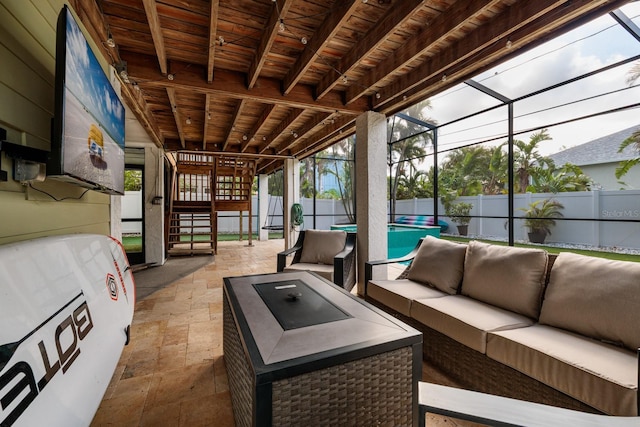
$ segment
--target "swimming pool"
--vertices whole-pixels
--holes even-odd
[[[430,235],[436,237],[440,237],[440,226],[415,226],[400,224],[388,224],[388,258],[396,258],[401,257],[409,253],[415,246],[420,238]],[[345,225],[332,225],[331,230],[343,230],[349,232],[356,232],[358,227],[354,224],[349,224]]]

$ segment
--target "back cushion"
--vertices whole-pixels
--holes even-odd
[[[309,263],[333,265],[335,255],[344,249],[347,233],[340,230],[305,230],[303,245],[300,262],[305,263]]]
[[[466,245],[439,239],[432,236],[426,236],[423,241],[411,265],[407,275],[408,279],[418,282],[428,284],[440,290],[449,294],[456,294],[462,279],[464,268],[464,261],[466,250]]]
[[[565,329],[596,339],[617,343],[636,351],[640,346],[640,264],[634,262],[616,261],[564,252],[559,254],[552,268],[540,316],[540,323]]]
[[[548,259],[546,251],[539,249],[529,249],[487,244],[471,240],[467,249],[461,293],[477,300],[536,319],[539,315]]]

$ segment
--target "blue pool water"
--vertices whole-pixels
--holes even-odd
[[[401,257],[409,253],[415,246],[420,238],[430,235],[436,237],[440,237],[440,226],[415,226],[399,224],[388,224],[388,258],[396,258]],[[331,230],[343,230],[349,232],[356,232],[358,227],[354,224],[346,225],[332,225]]]

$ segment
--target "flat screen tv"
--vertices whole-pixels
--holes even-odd
[[[68,7],[66,5],[59,14],[57,25],[56,44],[55,106],[52,128],[52,139],[51,150],[47,164],[47,177],[74,183],[98,191],[110,194],[124,194],[125,109],[102,68]]]

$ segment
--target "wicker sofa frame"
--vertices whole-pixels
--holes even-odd
[[[401,258],[365,262],[365,300],[415,328],[423,333],[423,360],[429,365],[445,374],[455,384],[446,384],[474,391],[592,413],[602,413],[602,412],[543,383],[464,345],[440,332],[428,327],[416,320],[406,316],[367,295],[367,285],[372,278],[374,267],[394,263],[408,263],[407,267],[397,279],[405,278],[421,244],[422,238],[412,252]],[[546,277],[548,283],[551,268],[557,256],[550,253]],[[640,394],[638,394],[638,408],[640,408]],[[640,376],[640,349],[639,351],[639,378]],[[432,381],[428,376],[425,380]]]

